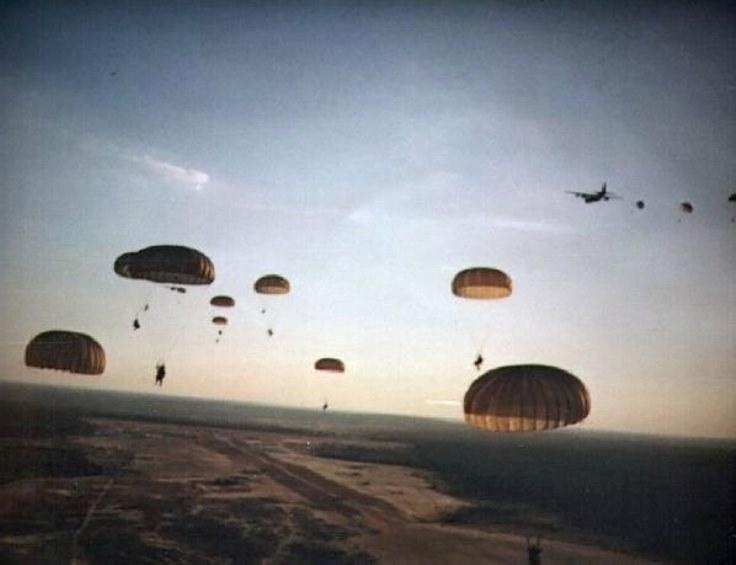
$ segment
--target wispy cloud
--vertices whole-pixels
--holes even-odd
[[[138,167],[166,182],[198,191],[210,182],[210,177],[208,173],[197,169],[182,166],[169,162],[156,159],[147,154],[142,154],[138,151],[123,147],[113,141],[93,135],[86,135],[79,140],[80,147],[84,150],[92,153],[103,159],[122,160],[129,163],[133,163]]]
[[[576,233],[575,227],[550,220],[537,210],[527,210],[518,216],[503,202],[495,203],[492,209],[487,203],[487,196],[480,200],[477,193],[464,188],[466,184],[463,176],[450,170],[438,169],[425,172],[414,179],[383,189],[354,209],[346,217],[347,221],[362,228],[379,224],[430,225],[455,229],[460,226],[483,230],[492,229],[551,235]]]
[[[424,214],[409,214],[391,213],[380,210],[376,211],[364,208],[350,212],[346,219],[354,224],[364,226],[381,222],[390,222],[406,224],[428,223],[438,225],[466,226],[470,228],[487,229],[491,228],[529,233],[538,233],[551,235],[576,233],[577,229],[572,226],[549,221],[507,217],[499,217],[477,214],[469,216],[462,216],[458,214],[438,212],[434,215]]]
[[[461,406],[462,402],[458,400],[442,400],[428,399],[425,400],[426,404],[436,406],[447,406],[454,407]]]
[[[505,218],[493,217],[486,220],[487,224],[493,227],[533,233],[561,234],[572,233],[576,231],[574,227],[567,225],[546,221],[531,220],[514,218]]]
[[[164,161],[157,160],[147,155],[140,157],[132,157],[133,161],[143,164],[150,170],[168,182],[183,185],[198,191],[211,180],[209,176],[206,172],[191,168],[187,168]]]

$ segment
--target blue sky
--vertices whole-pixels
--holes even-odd
[[[154,363],[164,351],[170,376],[160,394],[179,394],[315,407],[327,396],[335,408],[461,418],[458,403],[475,374],[471,363],[481,334],[488,366],[531,361],[559,365],[585,381],[594,401],[588,428],[736,437],[736,286],[734,206],[725,201],[734,190],[734,29],[732,4],[640,6],[636,3],[396,3],[367,7],[354,3],[215,3],[131,4],[119,7],[19,3],[2,8],[9,30],[0,52],[1,186],[0,378],[137,391],[151,391]],[[111,262],[122,253],[162,242],[197,247],[213,259],[218,273],[214,285],[177,297],[148,283],[115,277]],[[97,380],[23,367],[23,346],[33,335],[50,327],[84,331],[97,337],[108,353],[107,371]],[[466,304],[450,294],[453,273],[474,264],[503,268],[514,280],[514,293],[508,300]],[[269,306],[269,320],[263,320],[251,283],[270,271],[289,277],[294,292]],[[209,297],[223,292],[239,300],[221,344],[214,344]],[[604,180],[625,199],[588,206],[563,191],[597,189]],[[315,374],[311,363],[322,355],[344,358],[348,372],[339,378]],[[146,300],[153,302],[141,332],[132,333],[129,322]],[[693,202],[696,213],[684,217],[677,207],[683,199]],[[264,336],[267,323],[277,326],[273,340]]]

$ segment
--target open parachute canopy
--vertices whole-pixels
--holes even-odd
[[[220,316],[216,316],[212,318],[212,323],[215,325],[224,326],[228,324],[228,320],[226,317]]]
[[[159,245],[145,248],[136,252],[125,253],[118,257],[114,264],[114,272],[123,277],[137,279],[143,279],[158,283],[164,283],[194,285],[204,285],[211,284],[215,278],[215,270],[212,261],[205,255],[197,250],[182,246],[168,245]]]
[[[344,364],[341,360],[333,358],[321,358],[315,362],[314,368],[317,370],[335,372],[343,373],[345,370]]]
[[[288,280],[281,276],[276,274],[271,274],[260,277],[254,284],[254,291],[260,294],[287,294],[290,290],[290,284]]]
[[[553,429],[582,421],[590,412],[590,399],[584,384],[576,377],[561,369],[550,366],[530,364],[500,367],[487,372],[472,383],[464,397],[465,420],[470,426],[496,432],[517,432]]]
[[[689,202],[681,202],[680,207],[681,211],[688,214],[693,213],[694,209],[693,205]]]
[[[39,334],[30,341],[26,347],[25,354],[25,364],[30,367],[46,369],[53,369],[75,373],[94,375],[102,374],[105,367],[105,353],[101,345],[94,339],[88,335],[71,331],[51,330]]]
[[[211,306],[224,307],[235,307],[235,301],[232,297],[223,295],[219,295],[213,297],[210,301]]]
[[[510,277],[502,271],[497,269],[485,267],[476,267],[463,270],[456,274],[452,282],[452,291],[454,295],[464,298],[477,299],[495,299],[508,297],[512,292],[512,282]]]

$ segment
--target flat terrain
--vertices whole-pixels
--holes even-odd
[[[471,563],[526,563],[526,537],[480,525],[452,523],[445,518],[470,508],[470,501],[447,495],[439,478],[428,471],[400,465],[319,456],[323,449],[348,453],[353,449],[385,454],[403,447],[389,441],[283,432],[105,418],[85,418],[71,423],[63,434],[31,433],[25,425],[22,436],[4,432],[0,445],[4,462],[0,479],[0,562],[11,563]],[[542,539],[543,564],[608,563],[646,563],[642,558],[569,541],[571,536]]]

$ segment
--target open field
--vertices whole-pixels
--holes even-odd
[[[485,460],[497,458],[497,485],[479,484],[479,445],[471,441],[459,451],[466,457],[464,463],[449,451],[462,427],[451,427],[446,438],[438,432],[449,424],[426,422],[432,437],[421,444],[423,422],[406,422],[392,434],[384,425],[334,426],[342,416],[327,414],[301,430],[293,421],[281,430],[257,420],[251,425],[221,421],[204,425],[176,418],[167,422],[163,402],[153,418],[91,415],[80,408],[51,409],[16,395],[14,402],[3,401],[0,476],[0,561],[11,563],[152,563],[156,562],[235,563],[524,563],[526,558],[526,535],[542,535],[543,563],[644,563],[650,560],[695,561],[686,555],[668,556],[635,546],[636,537],[612,535],[619,529],[610,510],[620,503],[601,509],[615,525],[608,529],[577,523],[586,513],[554,502],[566,491],[570,477],[534,478],[540,489],[558,485],[547,497],[532,505],[538,493],[516,493],[529,479],[523,477],[511,488],[518,459],[509,445],[486,446]],[[663,503],[650,497],[644,500],[644,522],[659,527],[652,515]],[[591,499],[584,494],[592,473],[584,467],[576,477],[584,507]],[[728,528],[730,518],[718,514],[722,507],[711,505],[714,523]],[[718,557],[719,548],[699,548],[695,530],[689,548]],[[733,449],[717,446],[715,453],[727,454],[725,470],[732,469]],[[625,488],[636,494],[641,478],[631,479]],[[693,496],[706,497],[714,485],[703,485]],[[466,466],[465,477],[455,479],[456,465]],[[561,436],[548,436],[547,450]],[[645,464],[632,477],[647,476]],[[671,537],[663,528],[658,544]],[[685,471],[673,468],[668,475],[676,477]],[[611,454],[619,445],[611,438]],[[728,506],[731,490],[721,504]],[[563,511],[549,510],[556,503]]]
[[[45,439],[23,443],[26,466],[48,458],[64,460],[63,468],[45,468],[41,476],[6,482],[0,487],[2,530],[0,549],[6,562],[121,562],[192,561],[224,563],[371,562],[465,563],[470,559],[490,559],[496,562],[518,563],[525,553],[525,539],[440,523],[443,512],[466,506],[462,501],[437,492],[427,478],[409,468],[321,459],[309,452],[320,445],[320,439],[272,433],[95,419],[92,435],[72,437],[68,442],[51,448]],[[622,562],[622,555],[545,540],[545,562]],[[393,449],[371,441],[373,449]],[[4,450],[10,449],[12,440],[5,440]],[[641,562],[627,556],[627,562]]]

